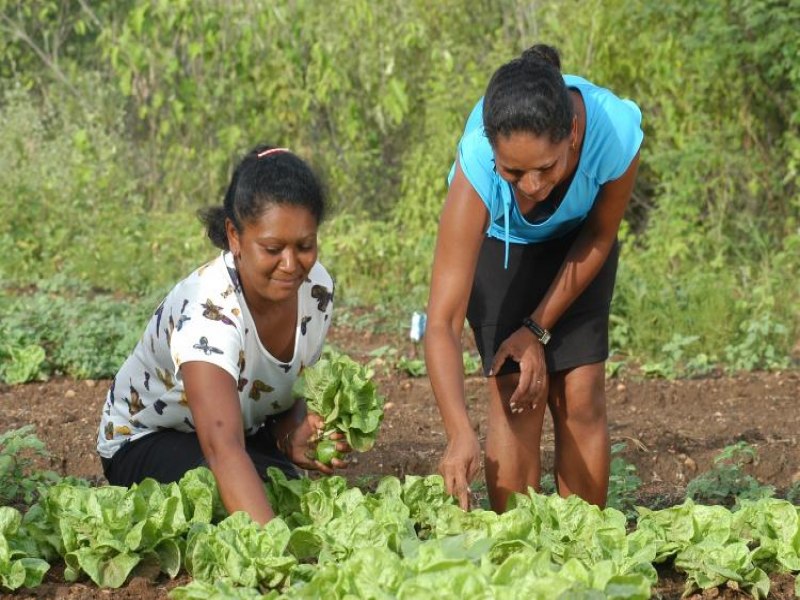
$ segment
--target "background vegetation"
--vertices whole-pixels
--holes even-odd
[[[110,375],[135,341],[148,313],[171,284],[214,253],[194,215],[197,209],[220,201],[233,162],[258,140],[289,146],[311,161],[325,177],[335,209],[323,232],[322,259],[337,278],[341,305],[396,307],[404,322],[411,309],[424,309],[438,215],[446,191],[445,180],[465,118],[495,68],[537,40],[560,47],[565,68],[636,100],[643,110],[646,135],[638,184],[622,232],[624,246],[614,306],[612,337],[617,366],[637,363],[646,374],[670,377],[722,369],[786,368],[800,331],[800,11],[799,0],[726,0],[657,2],[653,0],[484,0],[465,6],[462,1],[274,0],[0,0],[0,282],[0,380],[21,381],[59,372],[88,377]]]

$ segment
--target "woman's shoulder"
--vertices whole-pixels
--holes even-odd
[[[564,75],[564,80],[567,86],[580,92],[587,110],[587,121],[591,123],[622,127],[627,126],[639,127],[642,119],[641,111],[638,106],[633,100],[621,96],[607,88],[603,87],[576,75]]]
[[[190,274],[173,286],[164,299],[160,307],[165,315],[172,314],[176,320],[180,314],[187,323],[194,313],[212,310],[227,314],[231,318],[241,315],[240,302],[241,288],[236,270],[231,260],[227,260],[229,253],[222,252],[216,257],[194,269]]]
[[[467,162],[485,163],[493,161],[493,153],[483,126],[483,107],[484,99],[482,96],[476,103],[468,116],[459,144],[459,154],[462,163]]]
[[[458,160],[462,171],[472,185],[483,198],[489,192],[495,183],[497,175],[495,169],[494,154],[482,123],[465,131],[459,143],[458,150]]]
[[[185,277],[174,285],[171,291],[172,295],[179,291],[185,294],[203,294],[221,287],[225,288],[230,285],[238,284],[238,278],[231,261],[226,260],[226,252],[220,252],[218,255],[201,264],[193,270]]]
[[[464,135],[476,129],[482,129],[483,125],[483,113],[484,97],[481,97],[476,103],[470,113],[465,124],[464,131]]]
[[[308,278],[310,284],[323,285],[330,288],[334,287],[334,280],[326,268],[318,261],[313,266],[309,273]]]
[[[335,288],[335,283],[332,277],[321,263],[317,261],[310,271],[300,291],[301,303],[305,304],[309,303],[316,304],[319,310],[323,312],[329,313],[332,307]]]
[[[564,79],[568,86],[579,91],[583,99],[586,111],[586,126],[580,166],[581,170],[601,183],[616,179],[625,171],[641,145],[643,138],[641,123],[642,117],[640,109],[633,101],[619,96],[610,90],[577,76],[565,75]]]

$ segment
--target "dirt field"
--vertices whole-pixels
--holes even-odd
[[[606,384],[612,443],[627,442],[624,459],[635,465],[643,484],[639,494],[641,505],[663,506],[680,500],[687,482],[710,467],[714,456],[725,447],[742,440],[754,446],[759,454],[749,473],[781,490],[800,478],[800,370],[775,373],[755,373],[738,376],[677,381],[613,379]],[[102,482],[100,463],[94,450],[100,413],[108,382],[63,380],[0,388],[0,429],[5,430],[32,423],[52,454],[49,469]],[[371,452],[357,456],[345,474],[354,485],[368,483],[383,475],[429,474],[434,471],[446,441],[427,378],[411,378],[395,370],[377,365],[379,389],[386,398],[386,418],[377,444]],[[184,577],[173,583],[136,578],[123,590],[100,590],[87,583],[65,585],[55,567],[40,588],[7,597],[106,598],[164,598],[168,589],[187,582]],[[360,361],[370,360],[369,351],[391,344],[401,354],[409,355],[414,350],[407,338],[341,330],[331,334],[331,343]],[[468,405],[477,431],[485,431],[485,389],[481,376],[467,379]],[[665,572],[655,597],[679,598],[684,583],[675,573]],[[775,578],[771,598],[792,598],[793,578]],[[547,424],[542,443],[544,468],[552,467],[552,429]],[[728,589],[721,594],[701,597],[745,597]]]

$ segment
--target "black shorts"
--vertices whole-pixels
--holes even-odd
[[[486,237],[481,248],[467,311],[467,319],[474,333],[477,347],[482,359],[484,374],[488,375],[496,351],[502,342],[522,325],[522,320],[534,311],[555,278],[579,231],[575,231],[561,238],[535,244],[509,244],[508,269],[504,269],[505,245],[503,240]],[[544,349],[548,372],[555,372],[606,360],[609,354],[608,333],[610,306],[615,283],[620,244],[616,240],[606,262],[592,282],[567,310],[551,330],[552,338]],[[502,367],[497,375],[519,372],[519,364],[509,358]]]
[[[188,433],[167,429],[151,433],[121,446],[110,459],[101,458],[105,476],[111,485],[129,486],[140,482],[147,477],[153,478],[163,484],[178,481],[187,471],[202,466],[208,466],[204,456],[196,433]],[[245,438],[246,450],[262,479],[266,479],[266,470],[270,465],[279,468],[290,478],[298,478],[298,473],[295,467],[278,448],[273,437],[266,427],[262,427],[257,433]]]

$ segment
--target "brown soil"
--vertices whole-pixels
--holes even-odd
[[[636,467],[643,484],[639,492],[640,503],[653,508],[681,501],[686,483],[712,466],[714,457],[727,446],[743,440],[758,450],[758,456],[747,472],[782,491],[800,478],[800,411],[796,408],[800,393],[800,370],[774,373],[749,373],[736,376],[674,381],[626,379],[610,379],[606,386],[612,443],[624,442],[628,445],[621,456]],[[446,441],[427,378],[409,378],[369,353],[389,345],[400,355],[413,356],[418,350],[403,336],[340,329],[331,333],[331,343],[360,361],[374,360],[380,392],[386,397],[386,416],[379,440],[372,451],[356,456],[346,474],[352,484],[369,485],[383,475],[428,474],[434,472]],[[103,481],[99,460],[94,450],[100,412],[108,382],[63,380],[0,388],[0,425],[3,431],[33,423],[52,455],[46,466],[59,473]],[[59,568],[52,568],[41,587],[0,598],[165,598],[168,590],[189,580],[184,575],[175,581],[148,579],[145,573],[133,578],[122,590],[99,590],[90,582],[65,584]],[[482,377],[469,377],[466,382],[469,413],[479,434],[485,431],[486,394]],[[680,598],[684,578],[666,569],[655,591],[655,598]],[[774,576],[771,598],[793,598],[792,576]],[[542,442],[543,467],[552,468],[553,450],[552,428],[547,423]],[[737,598],[746,596],[731,589],[714,589],[694,598]]]

